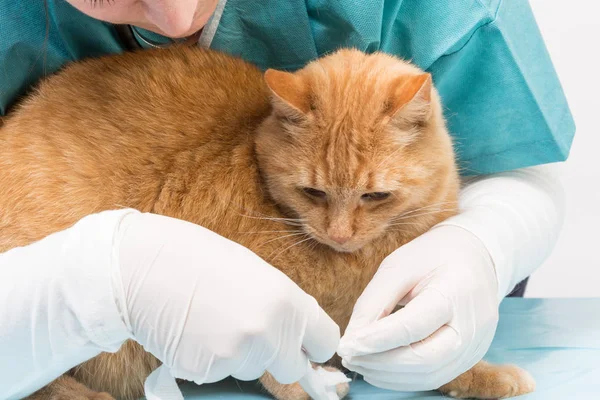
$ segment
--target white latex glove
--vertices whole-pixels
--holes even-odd
[[[529,275],[547,257],[556,241],[563,220],[564,202],[561,186],[548,167],[538,167],[475,179],[461,192],[460,201],[461,212],[394,252],[386,259],[355,305],[351,320],[338,350],[346,367],[363,375],[368,382],[382,388],[411,391],[436,389],[468,370],[482,358],[491,344],[497,323],[499,302],[521,280]],[[405,308],[388,316],[397,304],[406,304]]]
[[[152,214],[131,214],[124,218],[120,228],[119,249],[120,272],[122,281],[121,309],[135,339],[172,370],[171,375],[201,384],[219,381],[230,375],[241,380],[255,380],[268,370],[280,383],[294,383],[305,375],[310,361],[326,362],[335,352],[339,339],[339,328],[315,301],[285,275],[245,248],[197,225]]]
[[[378,387],[401,390],[422,390],[435,389],[452,379],[457,371],[466,371],[483,357],[493,338],[498,319],[497,283],[492,262],[487,251],[480,241],[468,231],[454,226],[443,226],[435,228],[404,246],[385,259],[371,283],[357,302],[353,318],[338,352],[344,356],[344,366],[363,375],[366,381]],[[404,308],[381,320],[399,304],[407,304]]]
[[[243,379],[258,378],[266,369],[283,383],[295,382],[304,376],[309,367],[309,359],[320,362],[331,358],[339,341],[339,329],[314,300],[283,274],[243,247],[198,226],[166,217],[123,210],[106,212],[86,217],[72,227],[28,246],[14,249],[0,255],[0,305],[0,320],[0,398],[22,399],[66,371],[104,351],[116,352],[125,340],[133,338],[164,362],[174,376],[202,383],[215,381],[230,375]]]

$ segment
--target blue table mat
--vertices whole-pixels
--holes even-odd
[[[600,299],[512,299],[507,299],[501,304],[499,326],[493,343],[485,359],[495,363],[514,363],[529,371],[536,378],[537,387],[534,393],[519,397],[519,399],[547,400],[558,399],[600,399]],[[182,390],[186,400],[202,399],[207,400],[228,399],[233,400],[255,400],[272,398],[255,382],[244,382],[233,380],[227,380],[216,384],[197,386],[190,384],[182,384]],[[373,387],[360,379],[351,384],[349,400],[435,399],[442,397],[438,392],[418,392],[408,393],[387,391]]]

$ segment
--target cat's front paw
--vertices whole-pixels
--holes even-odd
[[[451,382],[438,389],[443,393],[449,396],[461,399],[503,399],[523,395],[535,391],[535,381],[531,375],[526,371],[514,365],[493,365],[482,361],[474,367]]]
[[[336,385],[336,392],[338,395],[339,399],[341,399],[345,398],[348,394],[350,390],[350,385],[347,381],[342,383]],[[339,372],[340,370],[334,367],[324,367],[325,370],[333,372]]]
[[[278,382],[269,374],[265,373],[260,380],[261,383],[268,392],[277,400],[310,400],[310,397],[298,383],[285,385]],[[350,388],[349,383],[341,383],[335,386],[339,399],[345,398],[349,392]],[[340,372],[336,367],[323,367],[325,370],[333,372]]]

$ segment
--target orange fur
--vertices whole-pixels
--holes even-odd
[[[51,233],[69,227],[85,215],[123,206],[184,219],[208,228],[247,247],[294,279],[306,291],[313,296],[344,330],[356,300],[386,255],[454,213],[459,185],[451,141],[445,127],[440,101],[429,76],[410,64],[383,54],[369,55],[346,49],[314,62],[294,74],[271,71],[265,77],[253,65],[223,54],[194,48],[176,48],[118,55],[75,63],[44,82],[4,122],[0,134],[0,251],[31,243]],[[117,354],[103,354],[70,371],[70,375],[86,386],[74,385],[72,379],[62,378],[36,394],[34,399],[96,398],[101,390],[121,399],[141,397],[144,379],[159,363],[134,342],[127,342]],[[296,385],[281,385],[267,375],[261,381],[278,399],[304,399],[307,395]],[[397,217],[418,209],[428,211],[408,213],[398,225]],[[390,193],[379,198],[372,193]],[[61,395],[70,389],[72,397]]]

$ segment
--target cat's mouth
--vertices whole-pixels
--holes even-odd
[[[329,242],[328,246],[339,252],[346,253],[352,253],[360,249],[363,246],[351,245],[337,245]]]
[[[352,253],[361,249],[364,245],[364,243],[361,243],[354,240],[351,240],[343,244],[337,243],[331,239],[325,237],[312,229],[306,229],[308,234],[315,240],[320,243],[329,247],[338,252],[345,253]]]

